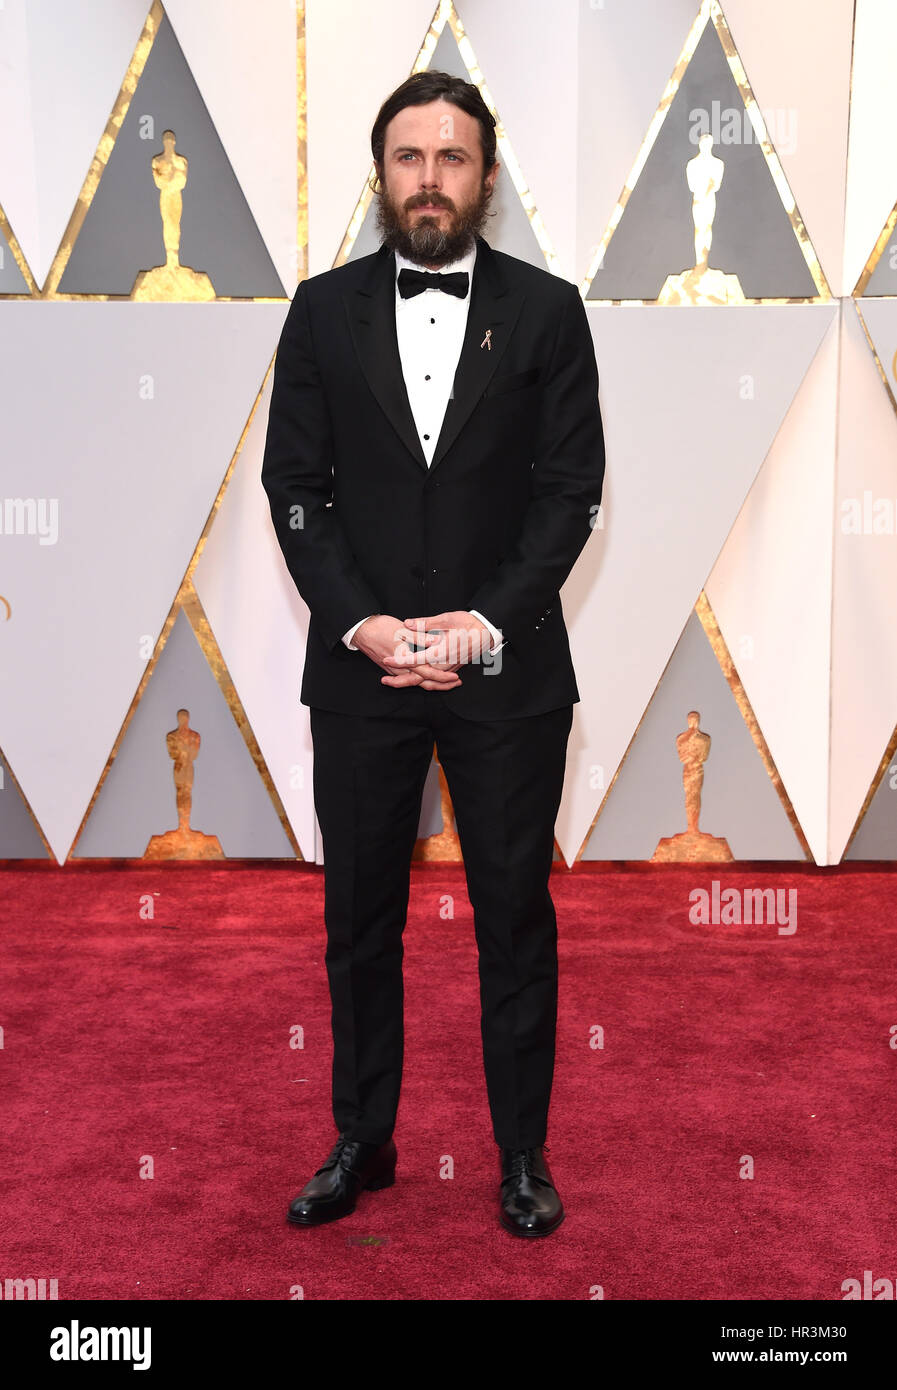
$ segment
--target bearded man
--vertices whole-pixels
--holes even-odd
[[[412,76],[384,101],[371,132],[381,246],[378,252],[303,281],[292,300],[277,352],[262,479],[287,567],[311,614],[300,700],[309,707],[314,754],[314,795],[325,860],[326,965],[332,1006],[332,1112],[338,1136],[330,1154],[288,1208],[288,1221],[310,1227],[348,1215],[362,1192],[392,1185],[396,1170],[395,1127],[403,1067],[403,935],[423,788],[436,744],[451,796],[476,928],[485,1080],[498,1159],[497,1212],[504,1229],[518,1236],[547,1236],[564,1220],[564,1208],[545,1157],[557,1014],[557,924],[548,881],[574,703],[579,701],[559,592],[594,526],[603,487],[604,447],[595,356],[583,302],[572,284],[490,247],[481,235],[498,173],[495,122],[475,85],[432,70]]]

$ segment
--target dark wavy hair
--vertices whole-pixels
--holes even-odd
[[[484,173],[496,163],[496,120],[486,105],[478,88],[473,84],[444,72],[428,70],[412,75],[388,96],[381,106],[371,131],[371,149],[374,162],[382,168],[387,125],[397,113],[408,106],[422,105],[441,100],[454,105],[476,119],[479,123]]]

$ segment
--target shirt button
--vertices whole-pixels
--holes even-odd
[[[431,378],[430,374],[426,374],[424,379],[428,382]]]
[[[423,436],[424,440],[429,440],[430,436],[429,434],[424,434]]]
[[[435,324],[435,318],[431,317],[430,320],[431,324]]]

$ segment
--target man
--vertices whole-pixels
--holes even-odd
[[[339,1136],[330,1156],[289,1206],[289,1221],[314,1226],[350,1213],[360,1192],[392,1184],[397,1160],[393,1136],[403,1063],[403,932],[422,793],[435,741],[451,794],[475,920],[485,1076],[500,1170],[499,1219],[514,1234],[539,1237],[556,1229],[565,1213],[543,1153],[554,1064],[557,993],[556,919],[548,884],[573,704],[579,700],[558,592],[589,536],[601,498],[605,456],[594,352],[581,297],[570,283],[492,249],[480,235],[497,175],[495,123],[476,87],[442,72],[414,74],[385,101],[371,132],[382,246],[377,253],[304,281],[295,294],[278,347],[262,478],[286,564],[311,613],[301,699],[311,709],[315,803],[325,851],[326,962],[332,1003],[333,1113]]]

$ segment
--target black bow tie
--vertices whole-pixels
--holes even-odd
[[[400,294],[403,299],[413,297],[427,289],[433,288],[463,299],[468,294],[469,277],[467,272],[438,273],[414,270],[406,267],[400,270],[397,281]]]

